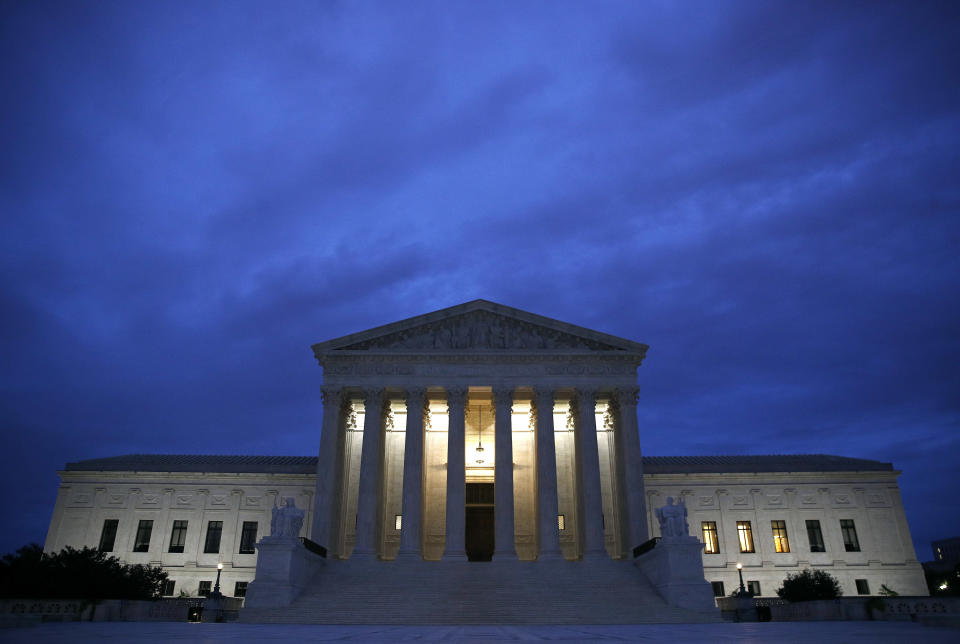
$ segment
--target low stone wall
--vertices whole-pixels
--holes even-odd
[[[865,597],[858,596],[826,600],[818,600],[792,603],[776,598],[761,598],[741,599],[733,597],[717,598],[717,603],[726,618],[736,621],[768,620],[772,621],[879,620],[903,620],[951,623],[960,619],[960,597],[908,597],[904,596],[888,597],[873,596]]]
[[[86,600],[0,600],[0,626],[22,626],[52,621],[188,621],[192,609],[200,609],[201,621],[235,621],[243,604],[243,598],[224,597],[219,600],[204,598],[166,598],[158,600],[102,600],[96,603]]]
[[[79,621],[83,619],[89,619],[92,604],[81,600],[46,600],[24,599],[8,599],[0,601],[0,626],[16,626],[34,624],[49,621]]]

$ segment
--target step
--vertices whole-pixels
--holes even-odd
[[[603,624],[720,622],[719,610],[701,613],[667,605],[632,563],[612,560],[541,562],[457,562],[332,560],[327,563],[290,607],[285,609],[242,609],[239,620],[246,622],[356,624]]]

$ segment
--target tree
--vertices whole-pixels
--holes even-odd
[[[826,571],[806,569],[798,573],[786,577],[781,588],[777,590],[778,596],[788,601],[794,602],[825,599],[832,599],[842,596],[842,591],[838,581]]]
[[[5,555],[0,563],[0,597],[9,598],[78,599],[151,599],[160,597],[167,574],[157,567],[124,564],[117,558],[92,548],[74,549],[66,546],[60,553],[46,554],[38,544],[30,544],[19,549],[15,555]]]

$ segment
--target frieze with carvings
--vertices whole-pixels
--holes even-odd
[[[766,502],[768,506],[778,507],[782,507],[784,504],[783,495],[766,495]]]
[[[215,506],[223,506],[227,505],[227,496],[224,494],[215,494],[210,496],[210,505]]]
[[[193,500],[193,495],[181,494],[176,496],[176,504],[182,506],[191,504]]]
[[[699,507],[713,507],[715,503],[715,497],[711,496],[699,496]]]
[[[867,501],[868,505],[875,506],[883,506],[887,505],[887,501],[885,495],[882,493],[870,493],[867,497]]]
[[[852,504],[852,500],[850,494],[836,494],[833,499],[835,505],[842,506],[848,506]]]
[[[245,502],[247,506],[259,507],[261,500],[261,496],[245,496]]]
[[[801,498],[801,504],[810,506],[811,505],[817,505],[818,501],[816,497],[812,495],[802,495]]]
[[[413,350],[417,351],[482,350],[504,351],[515,350],[539,350],[622,351],[623,349],[608,344],[485,311],[475,311],[455,317],[423,324],[410,329],[363,341],[341,348],[348,351],[371,350]]]

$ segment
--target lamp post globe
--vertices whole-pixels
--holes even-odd
[[[220,578],[223,566],[223,563],[217,563],[217,576],[213,592],[211,593],[211,597],[216,598],[222,597],[222,594],[220,590]]]
[[[746,597],[750,596],[745,588],[743,578],[742,571],[743,565],[739,561],[736,565],[738,571],[739,579],[739,588],[736,594],[740,597]]]

